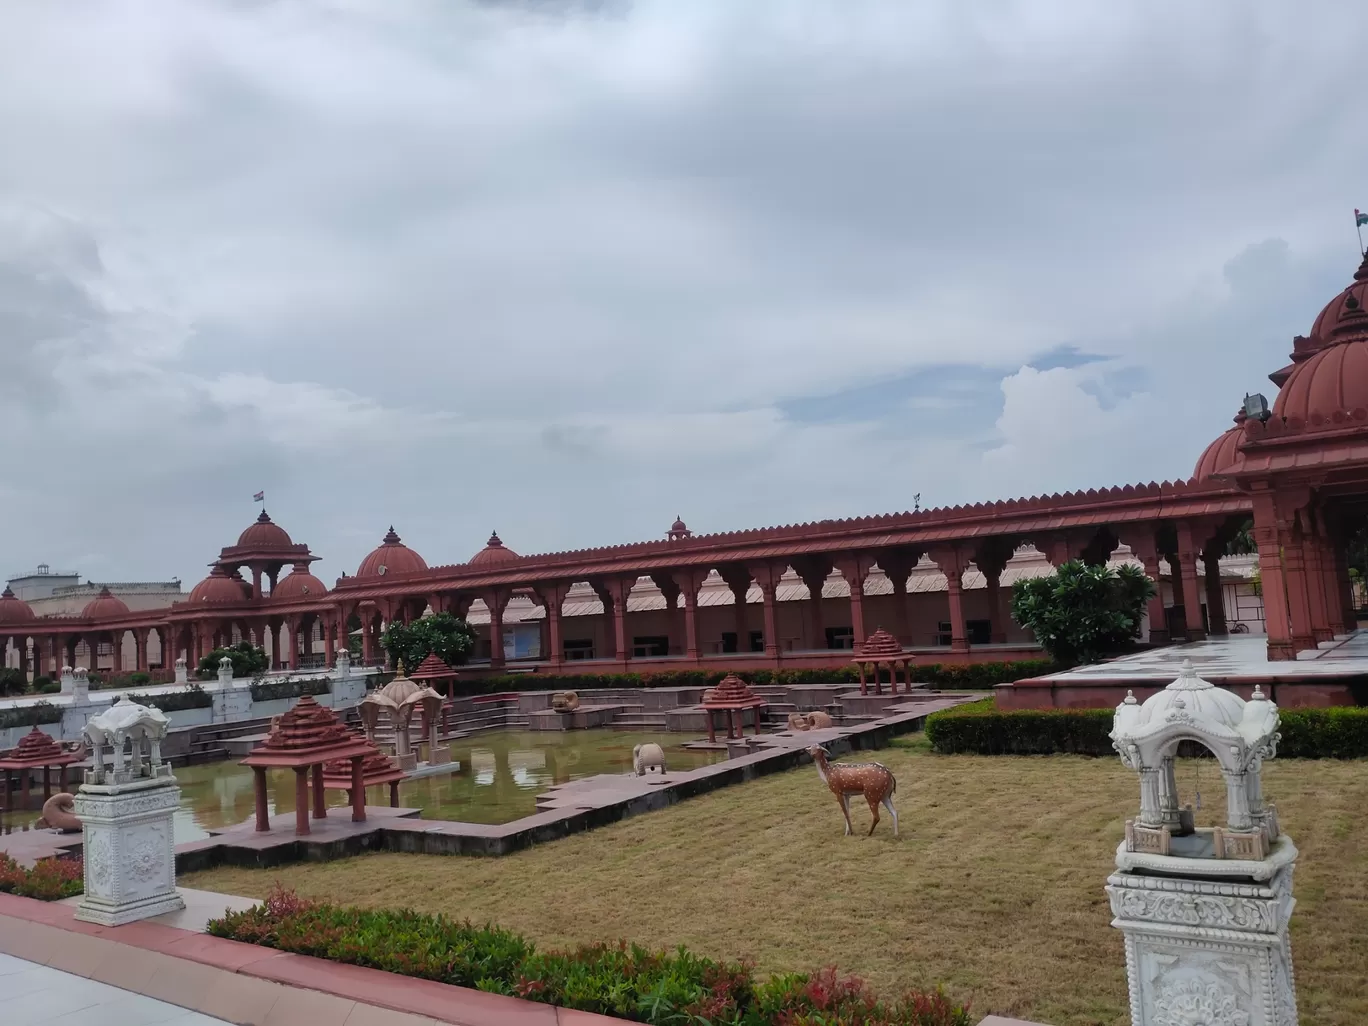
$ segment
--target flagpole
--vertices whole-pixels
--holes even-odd
[[[1365,252],[1362,235],[1362,223],[1359,210],[1355,208],[1354,212],[1356,227],[1356,231],[1358,236],[1359,250],[1361,256],[1368,255],[1368,251]]]

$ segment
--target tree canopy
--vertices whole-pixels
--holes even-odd
[[[197,668],[198,676],[202,679],[214,679],[217,675],[220,661],[225,657],[229,658],[232,664],[234,677],[255,677],[265,672],[269,667],[269,660],[264,650],[245,640],[229,648],[216,648],[201,658]]]
[[[1126,564],[1114,570],[1106,566],[1091,566],[1075,559],[1059,566],[1053,575],[1016,582],[1012,597],[1012,615],[1016,622],[1032,631],[1037,641],[1057,661],[1068,664],[1094,662],[1129,648],[1139,636],[1145,604],[1154,595],[1154,585],[1140,568]]]
[[[397,621],[390,623],[381,636],[380,642],[395,664],[402,660],[406,669],[412,670],[430,654],[434,654],[449,666],[456,666],[465,662],[474,648],[475,640],[474,631],[467,622],[451,614],[443,612],[422,617],[407,624]]]

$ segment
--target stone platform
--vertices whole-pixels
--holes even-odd
[[[1177,678],[1183,660],[1191,660],[1199,676],[1247,699],[1256,684],[1282,708],[1346,706],[1368,704],[1368,630],[1360,630],[1302,654],[1294,661],[1271,662],[1266,659],[1266,638],[1262,635],[1240,635],[1154,648],[1101,663],[997,686],[995,692],[998,706],[1005,709],[1114,708],[1131,689],[1141,702]]]
[[[583,705],[571,712],[561,712],[551,709],[538,710],[527,713],[528,729],[542,731],[557,731],[586,729],[609,726],[619,715],[623,715],[637,707],[624,704],[602,704],[598,705]]]

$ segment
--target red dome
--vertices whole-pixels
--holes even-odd
[[[129,608],[122,600],[112,595],[107,586],[102,587],[98,595],[85,606],[82,612],[82,617],[92,619],[101,619],[125,615],[130,612]]]
[[[225,568],[215,565],[210,575],[196,585],[191,591],[188,597],[188,602],[194,604],[217,604],[238,603],[251,598],[251,586],[244,580],[235,574],[229,574]]]
[[[256,521],[241,533],[237,544],[238,548],[251,548],[261,550],[288,548],[292,546],[292,540],[286,531],[272,522],[264,508]]]
[[[1345,337],[1368,337],[1368,254],[1354,276],[1354,282],[1329,302],[1316,319],[1312,327],[1310,337],[1298,348],[1313,351]]]
[[[1242,409],[1235,417],[1235,426],[1227,430],[1208,445],[1199,458],[1193,471],[1193,480],[1197,483],[1205,483],[1215,475],[1225,470],[1234,464],[1238,458],[1238,448],[1244,437],[1244,423],[1247,418]]]
[[[370,577],[388,574],[424,571],[428,569],[426,562],[418,553],[404,545],[391,525],[380,546],[371,552],[361,563],[356,574],[357,577]]]
[[[17,598],[10,587],[6,586],[4,590],[0,595],[0,625],[25,623],[35,620],[35,615],[30,606],[25,602]]]
[[[492,565],[510,562],[520,559],[519,555],[504,545],[495,531],[490,537],[485,547],[470,559],[468,565]]]
[[[1273,416],[1284,419],[1289,430],[1329,430],[1353,422],[1368,423],[1368,336],[1347,341],[1336,341],[1295,367],[1276,397],[1272,412]]]
[[[327,588],[319,579],[310,573],[307,563],[296,563],[290,574],[278,582],[271,594],[271,598],[286,599],[318,598],[327,594]]]

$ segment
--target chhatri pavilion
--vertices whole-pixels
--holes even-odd
[[[194,664],[214,647],[246,638],[266,648],[276,669],[331,666],[339,649],[359,636],[362,664],[382,661],[379,637],[386,624],[441,610],[466,618],[478,629],[479,646],[463,677],[521,669],[559,673],[847,667],[879,623],[893,642],[879,638],[879,657],[896,664],[899,648],[913,664],[1030,659],[1040,651],[1008,615],[1010,584],[1069,560],[1135,563],[1161,585],[1147,610],[1142,640],[1157,645],[1244,633],[1263,636],[1263,656],[1272,663],[1302,659],[1354,630],[1357,600],[1347,561],[1350,541],[1364,525],[1368,496],[1368,263],[1367,259],[1293,344],[1290,364],[1269,376],[1279,390],[1270,404],[1262,395],[1246,396],[1235,424],[1203,451],[1190,478],[1179,480],[712,534],[695,534],[678,518],[659,540],[564,552],[519,555],[496,534],[465,561],[431,565],[391,527],[353,573],[327,585],[310,571],[318,557],[264,512],[212,561],[210,572],[179,603],[135,611],[106,588],[77,615],[41,616],[8,590],[0,595],[0,651],[27,674],[55,677],[82,652],[110,654],[112,669],[169,674],[177,657]],[[1229,556],[1230,543],[1250,523],[1258,555]]]

